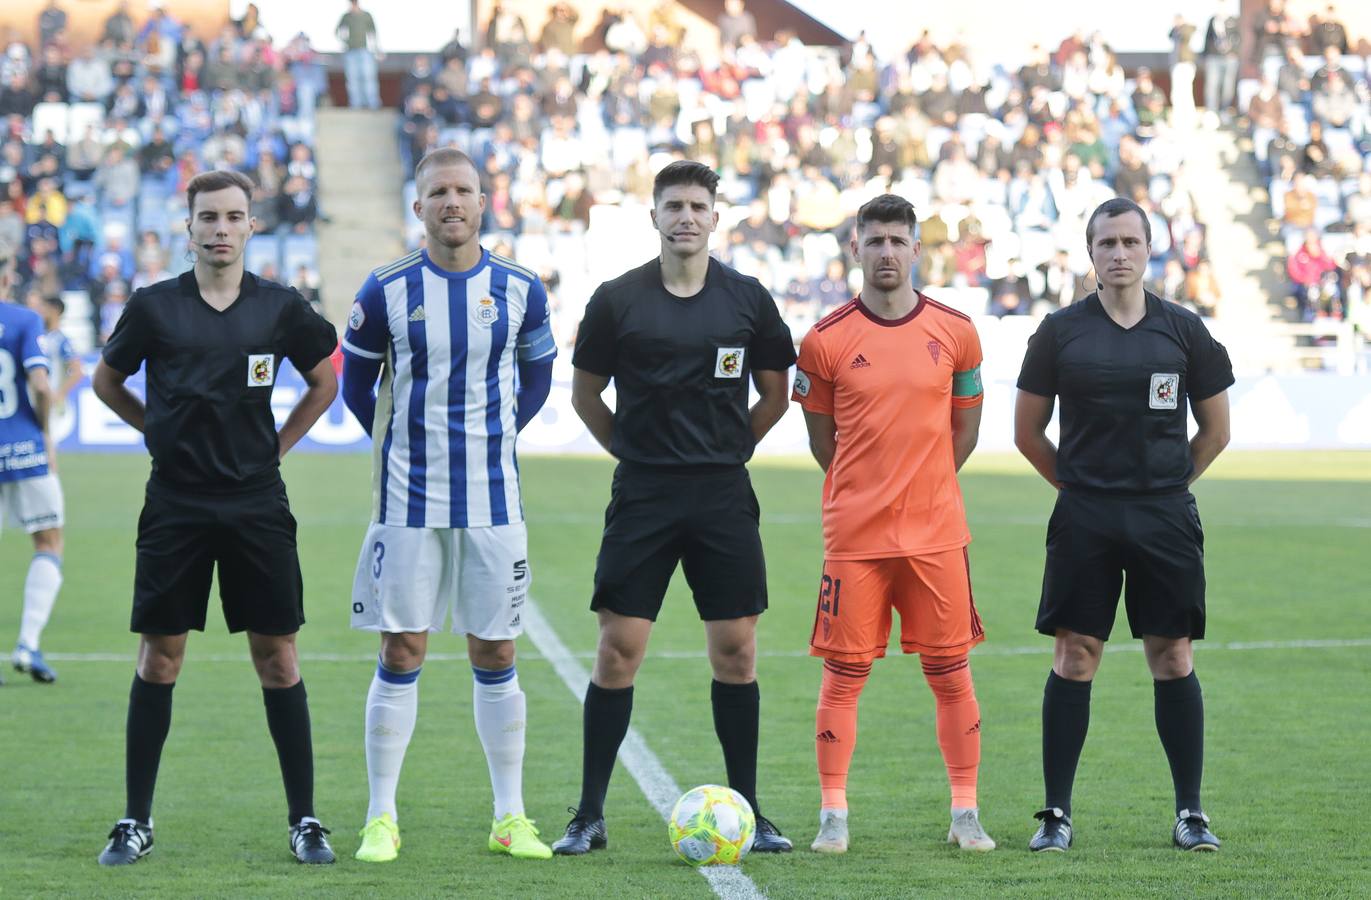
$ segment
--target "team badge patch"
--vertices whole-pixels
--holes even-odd
[[[939,362],[940,357],[942,350],[940,343],[935,340],[929,340],[926,345],[928,351],[935,365]]]
[[[249,387],[270,386],[274,383],[274,358],[272,354],[250,354],[248,360],[247,383]]]
[[[1149,394],[1149,406],[1153,409],[1176,409],[1178,405],[1179,379],[1178,374],[1166,373],[1154,373],[1151,377],[1151,382]]]
[[[742,373],[745,348],[717,348],[716,365],[714,374],[715,378],[740,378]]]
[[[478,322],[483,325],[490,326],[494,324],[499,318],[499,312],[494,300],[490,296],[485,296],[479,300],[476,308],[475,315]]]
[[[358,301],[353,304],[349,315],[348,322],[349,327],[354,331],[359,330],[363,325],[366,319],[365,313],[361,303]]]
[[[807,397],[811,389],[811,384],[809,376],[797,367],[794,384],[794,390],[797,395],[801,397]]]

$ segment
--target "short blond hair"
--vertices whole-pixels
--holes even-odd
[[[440,147],[426,153],[415,167],[414,178],[416,183],[420,180],[424,171],[428,168],[437,166],[466,164],[479,174],[479,169],[473,159],[467,153],[452,147]]]

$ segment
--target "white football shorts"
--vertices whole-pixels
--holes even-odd
[[[40,531],[62,527],[64,523],[64,499],[61,486],[56,475],[49,473],[41,476],[0,483],[0,521],[23,528],[30,534]]]
[[[402,527],[371,523],[362,547],[354,581],[351,628],[362,630],[412,633],[442,630],[451,609],[451,631],[487,640],[511,640],[522,634],[522,613],[532,578],[527,561],[527,531],[524,522],[514,524],[464,529]]]

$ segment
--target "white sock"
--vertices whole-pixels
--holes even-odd
[[[473,668],[474,678],[473,703],[476,728],[486,755],[494,797],[494,818],[498,820],[509,814],[522,815],[524,811],[522,792],[522,765],[525,748],[526,714],[526,698],[519,685],[515,666],[497,671]]]
[[[49,553],[41,552],[35,554],[29,567],[24,590],[24,601],[19,638],[19,642],[29,649],[37,652],[42,631],[48,621],[63,580],[60,557]]]
[[[387,812],[398,821],[395,798],[399,778],[406,750],[414,730],[417,714],[419,669],[404,673],[393,673],[379,663],[367,696],[365,720],[365,745],[370,796],[367,822]]]

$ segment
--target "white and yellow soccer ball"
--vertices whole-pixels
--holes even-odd
[[[676,802],[668,824],[669,836],[673,847],[681,858],[692,866],[715,865],[737,865],[752,848],[755,835],[755,815],[748,801],[736,791],[719,785],[702,785],[687,792]]]

